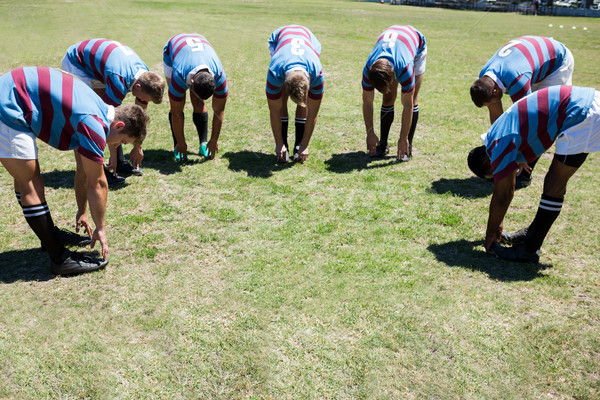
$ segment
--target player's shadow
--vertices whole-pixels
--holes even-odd
[[[13,283],[19,281],[47,281],[53,279],[54,275],[50,271],[50,262],[48,256],[42,252],[38,247],[34,249],[20,250],[11,250],[0,253],[0,283]]]
[[[354,151],[356,152],[334,154],[330,159],[325,161],[327,170],[336,173],[348,173],[355,170],[359,170],[381,168],[398,163],[395,156],[386,156],[382,158],[371,158],[363,151]]]
[[[458,267],[486,273],[490,278],[500,281],[529,281],[544,276],[541,271],[552,266],[545,264],[534,264],[510,262],[499,259],[484,253],[481,240],[469,241],[464,239],[446,243],[429,245],[427,249],[435,256],[437,260],[451,267]]]
[[[465,198],[480,198],[490,196],[493,192],[494,187],[493,182],[477,177],[473,176],[469,178],[455,179],[447,179],[443,178],[436,181],[432,182],[430,190],[438,194],[450,193],[454,196]]]
[[[44,182],[44,187],[50,187],[55,189],[64,188],[69,189],[73,189],[74,187],[75,171],[65,171],[56,170],[52,171],[40,173]],[[112,185],[108,188],[112,191],[120,190],[124,188],[128,185],[126,180],[125,182],[117,185]]]
[[[223,154],[223,157],[229,161],[229,169],[236,172],[246,172],[248,176],[252,177],[267,178],[271,177],[275,171],[279,171],[288,168],[292,167],[295,163],[291,161],[287,163],[278,163],[275,154],[268,154],[252,151],[244,150],[237,152],[228,152]]]
[[[171,175],[182,171],[182,165],[188,165],[204,162],[195,157],[192,152],[187,154],[191,156],[187,161],[181,162],[176,162],[172,150],[156,149],[148,149],[144,151],[144,158],[141,167],[142,170],[147,169],[152,169],[156,170],[163,175]]]

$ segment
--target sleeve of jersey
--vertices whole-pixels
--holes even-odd
[[[531,93],[531,82],[530,78],[525,75],[520,75],[511,82],[508,87],[507,91],[511,98],[514,103],[527,95]]]
[[[125,82],[122,77],[115,75],[108,75],[105,82],[106,86],[105,93],[102,99],[106,103],[110,105],[117,106],[121,105],[125,97],[128,92],[128,88]]]
[[[99,120],[91,116],[88,116],[77,125],[76,133],[79,137],[79,146],[77,150],[81,155],[97,163],[102,164],[104,160],[104,150],[106,146],[106,139],[108,128]]]
[[[173,70],[173,76],[170,81],[169,90],[169,97],[174,101],[182,102],[185,98],[185,94],[187,87],[183,79],[181,79]]]
[[[315,79],[311,80],[309,94],[308,92],[308,97],[313,100],[321,100],[323,96],[324,90],[324,77],[322,69],[318,75]]]
[[[398,77],[398,80],[401,85],[402,89],[401,88],[402,93],[406,93],[411,92],[414,88],[415,83],[413,66],[409,64],[403,69],[401,73]]]
[[[278,100],[281,96],[281,88],[283,81],[276,78],[270,69],[269,70],[267,75],[266,90],[266,95],[269,100]]]
[[[365,65],[363,69],[362,78],[362,86],[363,90],[368,91],[373,91],[374,89],[368,77],[367,72],[367,66]]]
[[[518,168],[516,161],[517,151],[515,143],[508,135],[493,143],[491,147],[487,150],[489,155],[491,151],[491,166],[493,171],[494,181],[498,182]]]
[[[225,72],[222,69],[219,76],[215,79],[215,84],[216,86],[214,92],[214,97],[219,98],[226,98],[228,95],[228,88],[226,76]]]

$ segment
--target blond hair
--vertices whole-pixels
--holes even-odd
[[[286,76],[285,83],[286,90],[289,96],[293,102],[302,107],[306,107],[305,99],[308,91],[310,82],[308,77],[303,71],[297,70],[291,72]]]

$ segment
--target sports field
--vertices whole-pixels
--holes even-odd
[[[186,136],[192,161],[178,165],[172,159],[172,141],[167,119],[168,101],[148,107],[151,118],[143,163],[144,177],[128,177],[126,186],[110,191],[106,220],[111,262],[104,271],[68,278],[52,277],[46,255],[21,215],[8,173],[0,168],[0,398],[374,399],[596,399],[600,397],[600,155],[592,154],[570,182],[565,204],[542,249],[541,265],[506,263],[485,254],[482,246],[492,185],[471,175],[465,157],[489,125],[487,111],[473,106],[468,89],[487,60],[503,44],[520,35],[551,36],[567,45],[575,56],[574,84],[599,88],[600,20],[460,11],[338,0],[30,1],[0,1],[0,73],[26,65],[58,67],[68,46],[84,39],[106,37],[130,45],[152,70],[162,71],[162,47],[174,33],[201,32],[214,46],[226,71],[230,90],[216,160],[200,163],[189,101],[186,107]],[[373,161],[365,155],[365,135],[361,109],[361,71],[378,35],[392,24],[412,24],[428,38],[427,69],[419,97],[420,115],[411,162],[398,164],[394,157]],[[321,41],[326,91],[305,164],[277,164],[264,89],[269,56],[265,40],[274,29],[285,24],[307,25]],[[53,220],[61,227],[73,227],[76,207],[73,189],[74,155],[40,145],[40,161]],[[536,211],[552,152],[541,157],[531,187],[517,191],[504,225],[510,231],[526,226]],[[400,115],[398,111],[390,139],[398,139]],[[376,95],[376,116],[382,96]]]

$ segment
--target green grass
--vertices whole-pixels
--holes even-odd
[[[129,177],[127,186],[110,192],[107,219],[111,261],[106,271],[70,278],[56,278],[49,274],[48,260],[24,220],[14,197],[10,176],[0,169],[0,398],[402,399],[592,399],[600,397],[600,305],[599,158],[592,154],[570,183],[564,209],[545,242],[540,266],[505,263],[485,255],[482,246],[491,186],[471,176],[465,156],[488,126],[487,113],[472,106],[467,90],[488,58],[506,41],[524,34],[552,36],[566,44],[576,57],[574,84],[597,87],[600,23],[593,19],[530,16],[394,6],[352,1],[109,1],[94,2],[44,1],[0,2],[1,73],[23,65],[59,66],[67,46],[84,39],[105,36],[130,45],[150,67],[161,71],[162,48],[171,35],[198,31],[210,40],[223,62],[231,89],[217,159],[177,165],[171,159],[172,143],[167,121],[168,103],[148,106],[152,120],[145,146],[144,177]],[[420,118],[413,161],[403,164],[365,158],[360,85],[361,70],[379,32],[395,23],[415,25],[428,40],[427,70],[420,97]],[[305,165],[276,165],[264,91],[269,56],[265,41],[276,27],[294,22],[308,26],[321,41],[327,88]],[[74,224],[74,156],[40,146],[40,160],[54,222],[63,227]],[[551,154],[541,158],[531,187],[517,192],[504,226],[511,231],[526,225],[534,215]],[[197,140],[188,115],[185,135],[194,154]],[[399,113],[392,134],[398,136]]]

